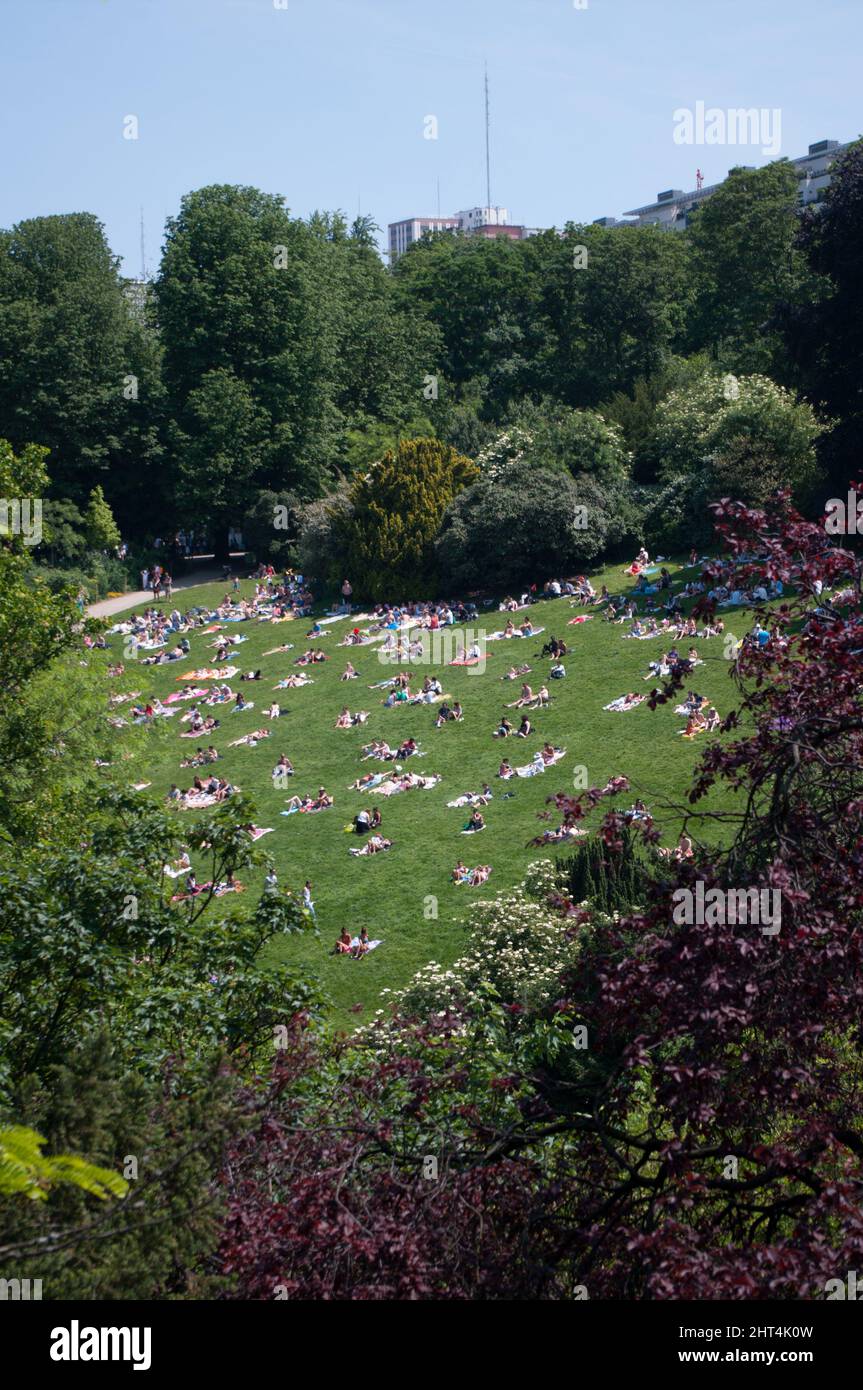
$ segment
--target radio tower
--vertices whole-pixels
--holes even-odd
[[[490,127],[489,104],[489,90],[487,62],[485,68],[485,120],[486,154],[487,196],[487,207],[491,209],[490,159]]]

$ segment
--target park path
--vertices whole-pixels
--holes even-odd
[[[146,602],[152,600],[152,590],[129,591],[117,597],[99,601],[88,606],[86,611],[88,616],[97,617],[108,617]],[[217,567],[210,569],[201,569],[175,579],[173,585],[174,595],[180,591],[197,587],[218,581],[222,578],[222,568]]]

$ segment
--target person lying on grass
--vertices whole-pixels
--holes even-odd
[[[459,861],[451,876],[453,883],[457,886],[463,884],[470,886],[477,886],[487,881],[492,870],[490,865],[480,865],[473,869],[468,869]]]
[[[394,842],[376,833],[371,835],[368,841],[364,844],[362,848],[353,848],[349,849],[349,854],[354,857],[369,856],[391,849]]]
[[[508,672],[503,675],[501,679],[510,681],[522,678],[523,676],[531,673],[531,669],[529,665],[525,663],[518,667],[511,666]]]
[[[278,682],[274,690],[299,688],[314,683],[313,679],[305,675],[304,672],[299,674],[290,674]]]

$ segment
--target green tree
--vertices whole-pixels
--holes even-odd
[[[353,483],[350,496],[352,510],[346,518],[343,534],[345,568],[357,593],[378,599],[392,596],[393,592],[429,593],[437,581],[433,544],[442,516],[451,500],[479,474],[475,464],[435,439],[405,440]]]
[[[604,551],[615,526],[606,494],[589,474],[573,478],[564,473],[536,467],[524,460],[505,465],[495,476],[486,475],[455,498],[445,514],[435,546],[438,565],[451,590],[508,588],[554,576],[568,576],[593,563]]]
[[[730,480],[735,476],[728,461],[732,457],[739,459],[744,438],[762,460],[773,459],[770,474],[793,490],[798,498],[808,496],[817,477],[814,445],[825,428],[809,405],[762,375],[740,377],[707,373],[691,384],[673,392],[658,406],[649,452],[665,482],[678,475],[691,476],[713,468],[713,460],[726,458],[725,475]]]
[[[812,279],[797,243],[800,174],[789,162],[778,161],[759,169],[734,169],[711,197],[701,204],[686,235],[690,245],[694,295],[689,324],[690,343],[697,349],[708,349],[721,366],[736,372],[764,372],[787,379],[787,356],[782,346],[777,313],[798,299]]]
[[[293,488],[306,497],[315,496],[327,475],[333,450],[332,382],[335,347],[332,319],[322,272],[325,248],[304,223],[291,217],[282,198],[248,187],[213,185],[184,196],[178,216],[168,219],[163,260],[155,286],[156,314],[164,345],[164,373],[177,429],[175,447],[180,461],[183,514],[191,520],[210,519],[221,549],[226,548],[228,524],[241,522],[246,501],[258,488]]]
[[[91,492],[85,518],[85,530],[87,542],[93,550],[110,551],[120,544],[121,536],[114,519],[112,512],[105,499],[102,487],[97,485]]]
[[[113,479],[132,476],[137,483],[121,482],[120,490],[140,497],[146,485],[141,480],[161,449],[152,411],[158,375],[145,360],[144,330],[134,316],[100,222],[90,213],[31,218],[0,234],[0,432],[18,449],[33,441],[51,450],[52,493],[83,505],[96,476],[102,479],[110,497]]]

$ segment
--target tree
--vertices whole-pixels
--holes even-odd
[[[697,349],[707,349],[725,369],[741,373],[761,372],[787,379],[787,359],[782,345],[778,315],[811,291],[813,278],[796,243],[799,209],[799,173],[789,162],[778,161],[759,169],[734,169],[716,191],[700,205],[686,234],[690,245],[694,295],[689,324],[690,343]]]
[[[352,511],[346,516],[342,538],[344,546],[344,565],[357,593],[381,600],[401,590],[413,595],[432,592],[438,580],[434,562],[434,540],[444,513],[451,500],[479,474],[475,464],[435,439],[404,440],[366,474],[356,479],[350,493]]]
[[[690,384],[672,392],[658,407],[648,451],[664,481],[707,471],[709,491],[714,469],[719,477],[753,479],[753,469],[732,468],[732,461],[742,459],[741,450],[749,450],[771,465],[764,485],[769,488],[788,483],[797,499],[807,499],[818,477],[814,446],[825,428],[809,405],[763,376],[740,377],[707,373]]]
[[[164,256],[155,288],[157,318],[164,345],[164,374],[178,430],[175,446],[182,465],[184,515],[193,521],[211,519],[221,547],[226,547],[228,523],[241,521],[243,507],[256,489],[289,487],[310,498],[318,492],[331,464],[331,412],[334,336],[325,286],[318,271],[324,252],[306,225],[289,215],[282,198],[247,187],[213,185],[184,196],[178,216],[168,219]]]
[[[612,527],[607,496],[590,475],[576,478],[521,462],[508,463],[496,476],[483,477],[454,500],[445,513],[435,545],[438,566],[452,590],[509,588],[536,581],[538,577],[571,574],[590,565],[604,550]]]
[[[115,522],[110,508],[106,502],[101,486],[97,486],[91,492],[85,518],[85,530],[87,542],[93,550],[108,551],[115,549],[120,544],[121,536]]]
[[[836,161],[831,171],[831,182],[817,208],[806,211],[801,221],[799,246],[817,280],[817,292],[801,304],[791,306],[785,317],[785,341],[806,397],[836,421],[836,429],[823,441],[822,454],[833,495],[843,496],[849,476],[855,476],[863,447],[863,405],[861,401],[860,364],[863,359],[863,183],[863,141],[858,141]]]
[[[629,462],[619,429],[605,420],[598,412],[590,410],[575,410],[545,398],[537,404],[525,403],[517,411],[515,417],[519,427],[531,437],[525,449],[525,458],[542,468],[568,470],[573,476],[591,475],[604,487],[619,487],[629,479]]]
[[[144,345],[145,329],[134,318],[101,224],[91,213],[33,218],[0,233],[0,433],[17,449],[34,442],[51,450],[52,493],[82,505],[97,476],[110,493],[117,473],[120,492],[129,492],[128,474],[141,479],[160,454],[158,431],[158,373]],[[146,495],[146,483],[139,483],[140,495]]]

